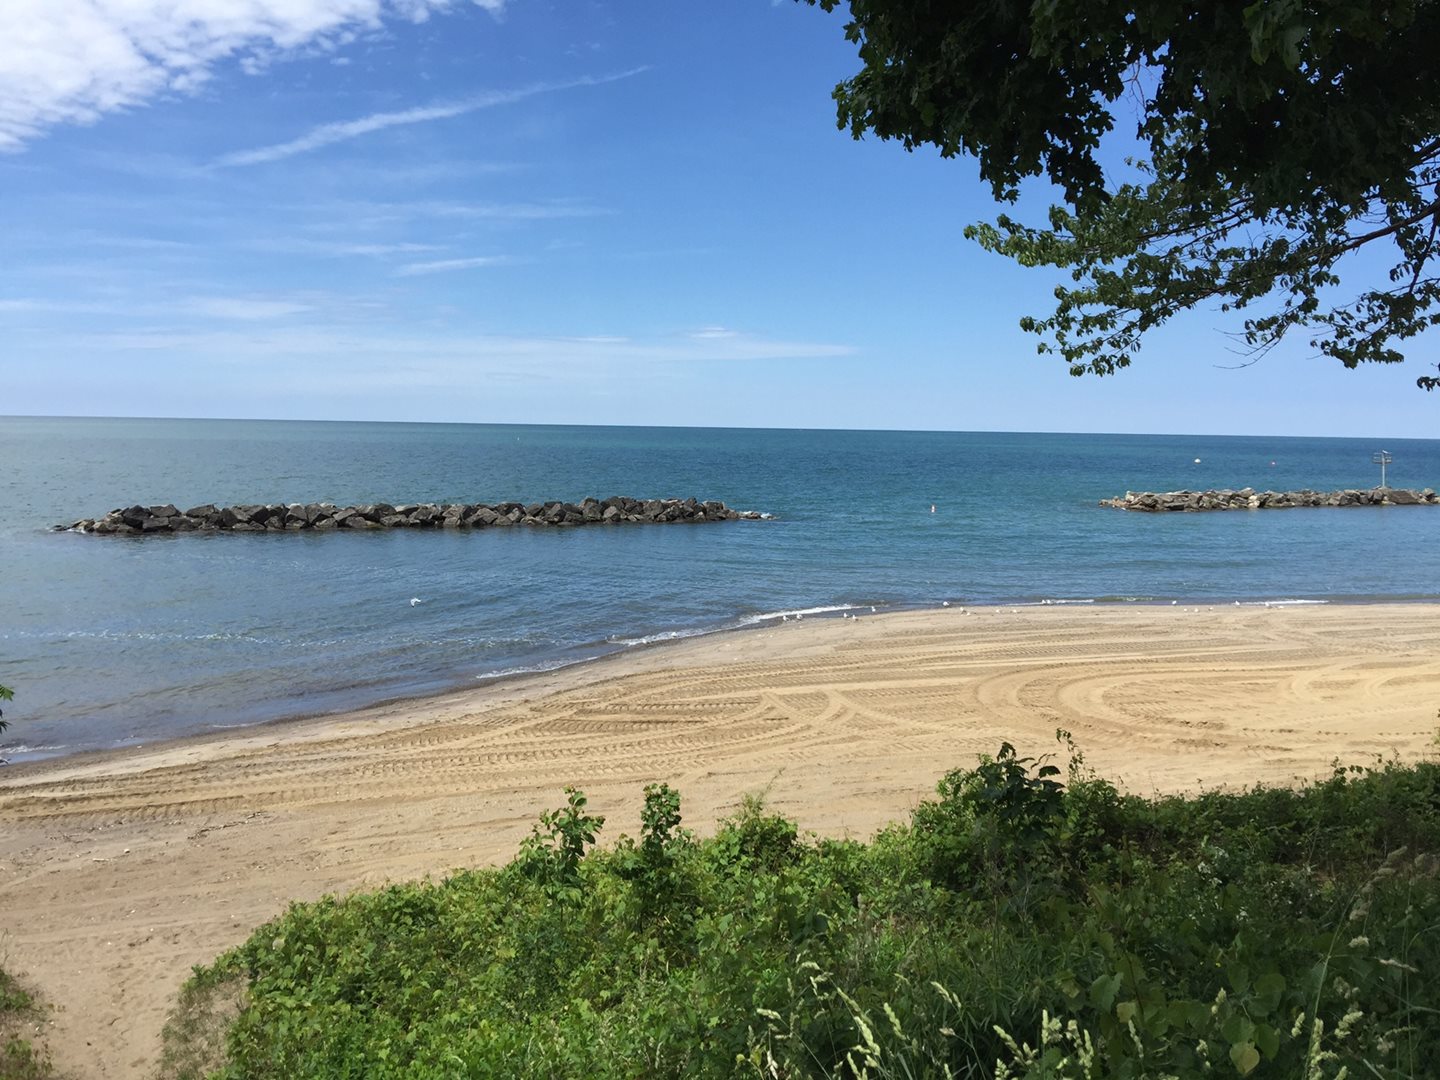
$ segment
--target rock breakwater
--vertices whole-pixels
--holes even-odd
[[[588,498],[579,503],[566,502],[475,504],[445,503],[399,504],[376,503],[341,507],[330,503],[253,504],[222,507],[206,504],[182,511],[174,505],[135,505],[111,511],[103,517],[54,526],[56,530],[102,535],[146,535],[155,533],[362,530],[394,528],[445,528],[468,529],[521,526],[542,527],[569,527],[585,525],[684,523],[768,519],[772,515],[731,509],[722,502],[690,499],[637,499],[617,496],[605,499]]]
[[[1436,505],[1440,500],[1433,489],[1414,490],[1386,488],[1318,492],[1306,490],[1288,492],[1256,491],[1252,488],[1211,490],[1195,492],[1186,490],[1160,493],[1144,492],[1126,492],[1125,496],[1101,500],[1099,505],[1125,510],[1148,512],[1186,512],[1309,507],[1385,506],[1396,505]]]

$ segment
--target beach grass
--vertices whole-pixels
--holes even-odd
[[[42,1012],[39,1002],[6,971],[0,968],[0,1078],[7,1080],[39,1080],[55,1076],[43,1047],[34,1040],[35,1025]]]
[[[1021,758],[1010,746],[944,778],[934,798],[867,843],[809,838],[754,798],[704,840],[682,828],[679,795],[664,784],[647,788],[641,836],[598,847],[603,825],[578,791],[547,815],[509,865],[295,906],[191,978],[184,1017],[166,1029],[167,1057],[174,1075],[241,1077],[961,1077],[1040,1078],[1200,1076],[1420,1078],[1440,1055],[1440,859],[1440,765],[1375,761],[1306,785],[1147,798],[1126,795],[1088,771],[1072,746],[1066,766]]]

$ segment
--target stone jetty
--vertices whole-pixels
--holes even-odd
[[[522,526],[557,527],[635,523],[687,523],[769,519],[772,515],[731,509],[721,502],[693,499],[637,499],[617,496],[605,499],[588,498],[579,503],[556,501],[530,503],[466,504],[367,504],[342,507],[329,503],[242,505],[223,507],[206,504],[180,511],[175,505],[134,505],[112,511],[99,519],[84,519],[54,526],[55,530],[101,535],[145,535],[161,533],[362,530],[397,528],[436,528],[469,529]]]
[[[1287,492],[1257,491],[1251,488],[1212,490],[1194,492],[1186,490],[1161,493],[1126,492],[1125,496],[1101,500],[1099,505],[1125,510],[1148,512],[1184,512],[1321,507],[1436,505],[1440,500],[1433,489],[1413,490],[1384,487],[1321,492],[1307,490]]]

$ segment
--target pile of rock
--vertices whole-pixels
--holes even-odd
[[[1440,502],[1434,490],[1427,488],[1419,491],[1384,487],[1323,492],[1306,490],[1291,492],[1255,491],[1251,488],[1235,490],[1179,491],[1162,493],[1128,492],[1122,497],[1101,500],[1100,506],[1143,512],[1178,511],[1193,512],[1197,511],[1280,508],[1408,505],[1434,505]]]
[[[174,505],[137,505],[115,510],[98,519],[86,519],[55,526],[56,529],[104,535],[125,535],[203,531],[236,532],[403,528],[470,528],[523,526],[557,527],[596,524],[698,522],[768,519],[771,515],[730,509],[723,502],[691,499],[636,499],[617,496],[603,500],[588,498],[577,504],[567,502],[476,504],[370,504],[342,507],[329,503],[246,505],[222,507],[206,504],[181,511]]]

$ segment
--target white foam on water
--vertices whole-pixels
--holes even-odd
[[[785,618],[793,618],[797,616],[840,613],[838,612],[868,610],[872,605],[833,605],[794,609],[787,609],[756,614],[742,617],[737,625],[750,626]]]
[[[484,672],[473,676],[477,680],[488,680],[533,674],[546,673],[581,664],[592,662],[603,658],[597,655],[575,659],[569,659],[545,662],[534,665],[513,667]]]

